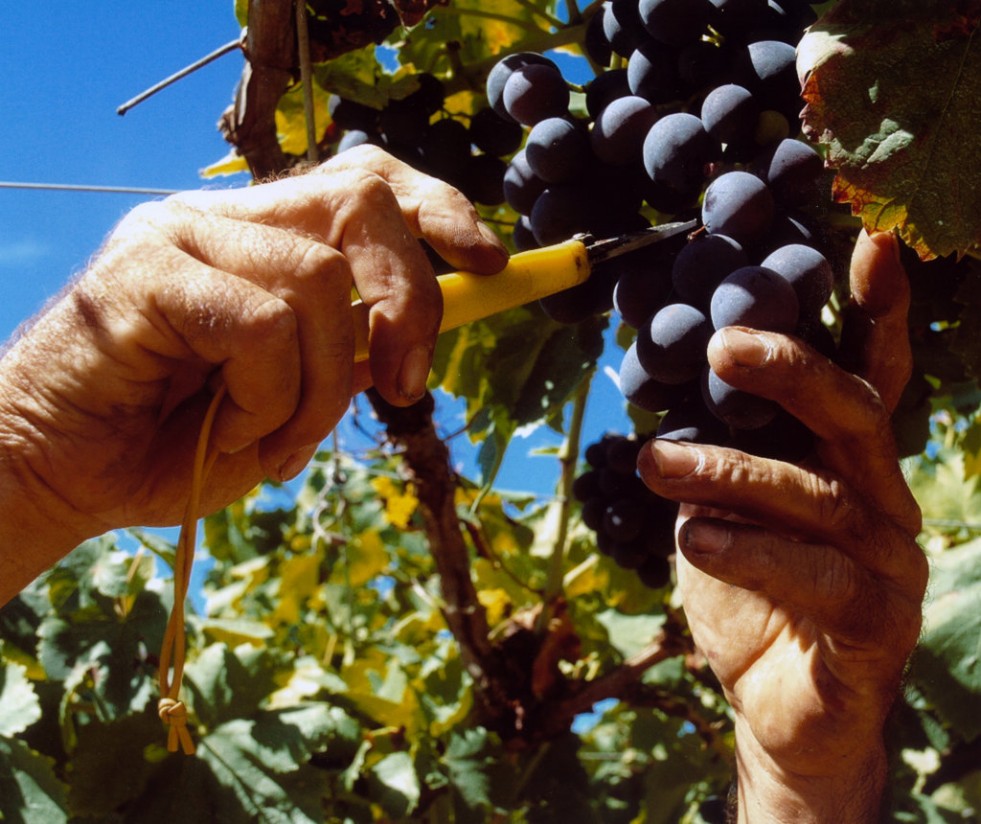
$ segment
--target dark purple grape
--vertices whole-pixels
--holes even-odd
[[[817,317],[830,296],[834,285],[834,273],[830,264],[822,254],[810,246],[799,244],[791,244],[778,249],[765,258],[761,265],[766,268],[775,271],[790,283],[798,297],[801,317]]]
[[[540,54],[535,52],[519,52],[505,57],[496,63],[489,73],[486,82],[486,92],[489,105],[499,116],[510,119],[504,104],[503,97],[504,86],[514,71],[523,66],[533,64],[548,65],[558,70],[554,62]]]
[[[754,161],[754,171],[767,183],[778,202],[784,205],[794,207],[816,200],[818,196],[818,184],[824,168],[823,158],[810,146],[799,140],[785,138]]]
[[[614,292],[614,307],[624,323],[636,329],[641,328],[665,303],[671,293],[670,263],[663,261],[651,261],[642,256],[635,265],[628,261],[621,265],[619,277]]]
[[[648,33],[656,40],[669,45],[685,45],[696,41],[705,33],[714,9],[709,0],[640,0],[638,7],[641,20]]]
[[[684,397],[685,393],[691,389],[690,385],[674,385],[662,383],[651,378],[642,367],[637,356],[636,343],[632,343],[626,352],[619,368],[619,385],[621,393],[628,402],[641,409],[654,412],[661,412],[669,408]]]
[[[729,428],[717,417],[708,410],[700,394],[687,397],[667,411],[661,420],[656,433],[657,438],[667,440],[720,445],[725,445],[729,439]]]
[[[772,401],[735,388],[718,377],[714,371],[706,367],[702,381],[702,396],[708,410],[722,421],[735,429],[756,429],[764,426],[775,418],[779,409],[778,405]]]
[[[769,331],[792,333],[799,319],[799,303],[793,287],[786,279],[772,270],[759,266],[746,266],[735,271],[722,281],[713,294],[711,302],[711,316],[713,328],[720,329],[729,326],[743,326]]]
[[[614,69],[602,73],[585,86],[585,99],[587,111],[590,118],[595,120],[607,105],[618,98],[631,94],[626,69]]]
[[[345,99],[335,95],[330,97],[328,101],[328,112],[333,122],[343,129],[348,130],[358,130],[373,134],[377,127],[378,122],[379,110],[357,102]]]
[[[586,53],[593,63],[600,66],[605,66],[609,64],[613,52],[604,30],[604,24],[605,6],[600,6],[597,10],[588,20],[584,37],[583,46]]]
[[[726,84],[717,87],[706,96],[701,108],[701,118],[707,132],[714,138],[727,146],[727,156],[737,159],[746,157],[754,145],[754,140],[760,113],[760,108],[751,92],[741,86],[734,84]]]
[[[633,4],[633,13],[631,9],[631,3],[616,2],[618,3],[604,2],[603,30],[607,40],[613,52],[622,57],[628,57],[644,39],[645,35],[642,28],[635,23],[631,25],[637,5]]]
[[[685,113],[674,113],[663,117],[653,124],[643,144],[643,159],[646,172],[653,182],[666,185],[678,191],[684,192],[700,187],[705,177],[706,166],[720,154],[719,144],[705,130],[699,117]]]
[[[772,225],[775,209],[773,197],[766,184],[755,175],[741,171],[732,171],[719,176],[706,188],[702,208],[702,222],[710,233],[729,236],[745,247],[763,240]]]
[[[529,217],[525,215],[521,215],[513,227],[512,238],[515,248],[518,252],[539,248],[540,245],[536,239],[530,225],[530,221]]]
[[[541,64],[529,64],[513,71],[504,86],[503,95],[504,108],[508,115],[522,125],[531,126],[547,118],[564,117],[568,114],[569,98],[569,88],[560,71],[553,66]]]
[[[598,470],[594,469],[585,472],[574,479],[572,487],[572,492],[575,499],[584,504],[591,499],[601,496],[600,479]]]
[[[592,157],[588,133],[581,125],[566,118],[550,117],[539,121],[530,130],[524,149],[525,158],[533,173],[548,184],[554,184],[566,182],[582,174],[583,169],[587,167]]]
[[[633,163],[641,154],[646,136],[658,115],[652,104],[643,98],[633,95],[627,95],[613,100],[598,114],[590,133],[590,143],[594,155],[602,161],[614,165],[624,165]]]
[[[706,347],[713,332],[712,325],[704,313],[689,304],[675,303],[663,307],[639,330],[636,343],[638,359],[645,372],[656,381],[669,384],[682,384],[697,378],[706,363]]]
[[[633,94],[642,97],[655,104],[666,103],[679,98],[683,94],[677,68],[677,60],[673,52],[662,44],[654,42],[646,42],[638,46],[630,55],[626,71],[630,90]]]
[[[422,154],[428,170],[440,177],[448,176],[459,178],[471,156],[471,144],[467,127],[459,121],[452,118],[443,118],[430,125],[421,143]]]
[[[674,261],[671,274],[673,288],[682,300],[707,312],[713,294],[718,285],[732,272],[748,264],[749,260],[739,243],[725,235],[701,233],[695,236],[677,255]]]
[[[616,500],[608,506],[604,516],[603,529],[613,540],[619,543],[632,541],[639,536],[645,520],[645,512],[643,504],[635,498]]]
[[[590,201],[588,189],[573,183],[550,186],[543,191],[536,201],[530,215],[530,225],[539,244],[543,246],[566,241],[577,233],[588,231],[593,204]]]
[[[670,564],[666,557],[648,554],[647,558],[636,570],[638,577],[645,586],[651,589],[662,589],[671,583],[671,571]]]
[[[477,112],[470,121],[469,132],[470,141],[482,152],[499,157],[509,155],[520,147],[523,137],[523,131],[520,125],[511,120],[505,119],[500,116],[491,108],[484,108]]]
[[[459,187],[470,200],[484,205],[498,205],[504,202],[503,180],[507,165],[505,161],[490,155],[475,155],[470,158],[462,172],[459,182]]]
[[[503,183],[505,201],[521,215],[530,215],[536,201],[546,187],[546,183],[532,171],[523,149],[513,156],[505,173]]]

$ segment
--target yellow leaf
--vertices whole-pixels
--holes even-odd
[[[202,169],[199,173],[202,177],[208,179],[220,176],[226,176],[241,173],[247,173],[249,169],[246,159],[233,150],[223,158]]]
[[[358,587],[362,586],[386,570],[389,564],[389,556],[379,533],[375,530],[369,530],[361,533],[357,540],[350,542],[346,553],[347,569],[346,581],[353,587]]]
[[[504,589],[497,588],[495,589],[485,589],[478,592],[478,599],[480,603],[486,610],[488,625],[494,626],[504,619],[508,612],[512,604],[511,599],[508,594]]]
[[[371,483],[380,498],[385,501],[385,512],[390,523],[398,529],[405,529],[408,525],[418,506],[418,500],[411,484],[407,484],[403,492],[390,478],[380,476],[372,479]]]
[[[280,581],[277,604],[271,620],[275,624],[296,624],[300,619],[301,611],[310,597],[314,595],[319,586],[319,570],[322,559],[322,550],[308,554],[293,556],[284,561],[280,567]]]

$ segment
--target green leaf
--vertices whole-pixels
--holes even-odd
[[[451,783],[468,809],[477,810],[490,804],[490,784],[494,753],[490,750],[487,731],[481,727],[453,733],[443,759]]]
[[[194,712],[205,726],[212,729],[226,721],[251,715],[265,698],[277,688],[276,677],[278,670],[277,656],[269,650],[243,646],[233,650],[217,642],[207,648],[194,660],[187,665],[185,672],[185,685],[189,693]]]
[[[609,642],[626,658],[640,652],[650,645],[663,624],[665,619],[663,615],[625,615],[610,608],[596,616],[597,621],[604,626],[609,634]]]
[[[981,243],[981,171],[976,160],[981,153],[981,16],[974,2],[966,15],[955,2],[894,3],[842,0],[801,40],[798,68],[805,78],[803,95],[807,105],[803,114],[805,132],[828,145],[828,161],[837,171],[833,194],[838,201],[848,201],[868,230],[896,230],[923,259],[965,252]]]
[[[0,737],[0,808],[5,824],[62,824],[68,820],[66,789],[54,774],[52,763],[49,759],[35,752],[20,740]]]
[[[72,813],[81,816],[96,816],[109,815],[126,803],[140,796],[157,765],[146,757],[154,745],[163,746],[166,731],[153,706],[143,713],[107,723],[90,723],[79,726],[77,730],[77,744],[72,754],[72,770],[69,797]]]
[[[0,736],[11,736],[20,734],[41,717],[40,703],[32,685],[26,674],[26,667],[12,663],[8,663],[0,669]]]
[[[421,796],[420,782],[411,756],[404,752],[397,752],[385,756],[370,768],[368,775],[369,790],[373,799],[392,817],[401,817],[411,813],[418,803]]]
[[[976,711],[981,701],[981,541],[976,541],[945,553],[936,560],[930,587],[931,596],[924,613],[924,633],[912,660],[912,678],[946,721],[958,730],[963,738],[969,742],[981,734],[981,717]]]

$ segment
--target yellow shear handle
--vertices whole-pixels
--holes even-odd
[[[444,332],[508,309],[520,306],[583,283],[591,273],[587,248],[580,240],[570,240],[560,244],[515,254],[501,272],[493,275],[483,275],[466,272],[457,272],[441,276],[437,279],[443,295],[444,306],[440,332]],[[355,362],[368,359],[369,307],[359,300],[352,304],[355,328]]]

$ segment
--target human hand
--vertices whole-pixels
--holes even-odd
[[[799,341],[782,335],[734,328],[717,332],[708,349],[711,366],[727,383],[777,401],[817,435],[815,460],[799,467],[716,447],[655,441],[640,454],[639,469],[653,491],[683,503],[678,525],[678,583],[694,640],[720,681],[735,714],[740,821],[853,822],[874,820],[885,778],[883,727],[919,632],[928,565],[916,542],[921,516],[900,470],[888,419],[910,374],[911,361],[906,324],[909,290],[893,236],[862,234],[855,248],[850,275],[854,302],[849,339],[859,342],[858,376],[843,371]]]
[[[423,395],[441,315],[441,296],[430,265],[416,238],[423,237],[452,265],[485,274],[504,267],[508,253],[458,190],[416,171],[378,149],[365,146],[343,154],[305,175],[239,190],[189,192],[137,208],[120,223],[89,268],[0,361],[0,458],[65,534],[62,544],[128,525],[179,523],[187,496],[192,453],[202,419],[219,379],[228,388],[215,423],[212,441],[220,455],[208,478],[204,506],[209,512],[238,498],[265,476],[280,480],[296,475],[345,412],[353,393],[373,383],[388,402],[404,406]],[[370,307],[370,362],[353,366],[352,285]]]

